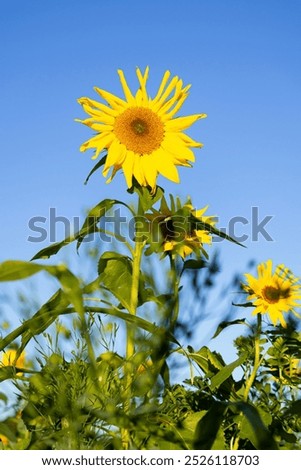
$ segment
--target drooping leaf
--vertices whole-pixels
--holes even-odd
[[[208,265],[205,260],[201,259],[189,259],[184,262],[182,272],[187,269],[201,269],[207,267]]]
[[[246,307],[244,308],[250,307],[254,307],[254,304],[251,302],[241,303],[237,304],[233,302],[232,303],[233,306],[242,307]]]
[[[219,324],[213,336],[212,335],[212,339],[217,337],[224,329],[230,326],[238,324],[245,324],[245,319],[243,318],[244,319],[239,319],[231,321],[224,321]]]
[[[239,245],[240,246],[245,247],[245,245],[244,245],[233,238],[221,230],[220,230],[212,225],[201,220],[191,215],[191,220],[197,230],[204,230],[209,232],[210,234],[218,236],[220,238],[225,239]]]
[[[94,172],[98,170],[100,167],[104,165],[107,157],[107,154],[106,154],[99,160],[89,173],[84,183],[85,185],[89,182],[88,181]]]
[[[69,299],[69,302],[73,304],[79,313],[83,313],[82,294],[79,280],[68,268],[63,265],[56,265],[48,266],[25,261],[13,260],[9,260],[0,264],[0,281],[4,282],[7,281],[14,281],[24,279],[33,275],[39,272],[44,271],[58,279],[66,295]]]
[[[69,244],[74,241],[75,241],[76,237],[75,236],[71,236],[60,242],[56,242],[44,248],[34,255],[31,259],[31,261],[33,261],[39,259],[48,259],[52,256],[58,253],[61,249]]]
[[[44,248],[37,253],[32,257],[31,261],[38,259],[47,259],[56,254],[64,247],[77,240],[77,251],[85,238],[86,237],[94,233],[106,233],[106,230],[98,228],[97,225],[101,219],[101,218],[105,216],[106,212],[112,208],[116,204],[120,204],[125,206],[131,211],[130,207],[121,201],[113,200],[109,199],[105,199],[92,208],[89,212],[80,230],[73,235],[69,236],[60,242],[56,242]],[[124,241],[123,237],[119,236],[118,234],[114,234],[115,238]]]
[[[98,231],[97,225],[101,219],[113,206],[117,204],[122,205],[128,208],[132,212],[131,208],[126,204],[124,202],[112,199],[105,199],[92,208],[89,212],[80,230],[75,236],[77,240],[77,250],[78,250],[85,237]]]

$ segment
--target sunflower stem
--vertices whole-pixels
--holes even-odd
[[[171,286],[173,297],[172,307],[171,311],[170,320],[170,331],[173,333],[176,326],[177,321],[179,312],[179,286],[180,278],[177,273],[176,265],[175,261],[175,257],[172,253],[170,256],[170,262],[171,282]]]
[[[124,369],[125,377],[125,388],[126,396],[124,404],[124,411],[126,415],[130,411],[132,399],[132,382],[134,373],[132,359],[135,352],[135,326],[129,323],[127,325],[126,350],[126,357]],[[129,314],[132,315],[136,315],[137,311],[139,292],[140,270],[143,248],[146,241],[141,241],[141,235],[137,231],[133,255],[132,274],[132,279]],[[122,437],[123,447],[125,450],[129,449],[130,443],[130,433],[128,429],[122,429]],[[138,214],[141,214],[141,205],[139,200]]]
[[[250,390],[256,378],[257,372],[260,365],[260,348],[261,326],[261,321],[262,319],[261,314],[257,314],[257,329],[256,334],[254,340],[254,362],[253,369],[247,381],[246,380],[246,385],[244,395],[244,401],[248,401]]]
[[[257,374],[259,368],[261,363],[260,350],[261,329],[262,323],[262,319],[261,314],[257,314],[257,327],[254,339],[254,361],[252,371],[247,380],[246,381],[244,394],[242,399],[246,402],[248,402],[249,398],[250,391],[255,381]],[[238,434],[234,441],[233,445],[231,450],[238,450],[239,446],[240,439]],[[238,426],[238,432],[240,429],[240,423]],[[242,418],[242,413],[240,413],[240,414]]]

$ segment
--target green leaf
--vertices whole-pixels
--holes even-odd
[[[19,280],[29,277],[39,272],[46,267],[43,266],[24,261],[10,260],[4,262],[0,264],[0,282],[5,282]]]
[[[182,272],[186,269],[200,269],[204,268],[208,266],[208,263],[202,259],[189,259],[184,262]]]
[[[212,225],[203,221],[200,220],[192,215],[191,214],[191,219],[196,228],[195,229],[208,231],[210,233],[219,237],[227,240],[239,245],[240,246],[244,247],[246,246],[242,244],[233,238],[222,231],[216,228]]]
[[[198,450],[208,450],[212,448],[216,439],[223,419],[223,415],[227,407],[227,405],[223,403],[215,402],[211,407],[205,415],[199,420],[195,431],[194,438],[193,449]]]
[[[116,200],[112,199],[105,199],[92,208],[89,212],[79,232],[74,236],[77,240],[77,251],[86,236],[99,231],[97,225],[103,216],[105,216],[106,212],[110,210],[114,205],[119,204],[124,206],[128,208],[132,212],[131,208],[126,204],[121,201]]]
[[[102,285],[106,287],[119,301],[129,312],[131,308],[131,296],[132,274],[132,260],[128,257],[115,252],[104,252],[99,260],[98,267],[99,278]]]
[[[48,259],[52,256],[56,254],[65,246],[74,241],[75,241],[76,237],[72,236],[73,237],[69,237],[64,240],[63,241],[54,243],[44,248],[34,255],[31,259],[31,261],[33,261],[37,259]]]
[[[289,408],[285,411],[284,415],[287,416],[294,415],[301,416],[301,399],[299,399],[292,403]]]
[[[94,172],[98,170],[100,167],[104,165],[107,157],[107,154],[103,156],[100,161],[99,160],[89,173],[84,183],[85,185],[89,182],[88,181]]]
[[[77,239],[77,250],[78,250],[85,237],[93,233],[106,233],[106,231],[96,227],[102,217],[105,216],[106,212],[112,208],[116,204],[120,204],[125,206],[132,212],[131,208],[126,204],[121,201],[113,200],[109,199],[105,199],[92,208],[89,212],[80,230],[73,235],[68,237],[60,242],[56,242],[44,248],[37,253],[33,256],[32,261],[38,259],[47,259],[56,254],[64,247],[73,242]],[[120,239],[122,242],[125,238],[118,236],[118,234],[114,234],[115,238]]]
[[[242,364],[244,363],[248,355],[248,353],[244,353],[241,357],[229,364],[225,366],[215,375],[211,378],[211,383],[210,388],[212,391],[217,388],[230,377],[233,371]]]
[[[254,304],[252,302],[248,302],[240,304],[237,304],[233,302],[232,303],[233,306],[242,307],[246,307],[244,308],[250,307],[254,307]]]
[[[233,325],[240,324],[245,324],[245,319],[236,319],[238,320],[230,321],[224,321],[219,324],[213,336],[212,335],[212,339],[216,337],[226,328]]]
[[[79,313],[83,313],[82,293],[79,280],[76,276],[63,265],[51,266],[43,265],[25,261],[13,260],[7,261],[0,264],[0,281],[3,282],[20,280],[31,276],[39,272],[44,271],[57,278],[61,284],[63,289],[69,300],[75,307]]]
[[[255,448],[259,450],[276,450],[278,449],[277,445],[268,429],[264,423],[263,418],[268,426],[272,420],[272,416],[268,413],[256,408],[252,405],[247,403],[242,402],[238,402],[231,404],[231,408],[233,407],[242,412],[244,416],[242,419],[240,427],[240,437],[243,439],[249,439]]]

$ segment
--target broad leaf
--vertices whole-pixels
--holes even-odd
[[[198,450],[208,450],[212,448],[217,437],[219,429],[223,419],[223,415],[228,405],[222,403],[216,402],[211,407],[205,415],[199,420],[195,430],[194,439],[193,449]]]
[[[101,284],[109,290],[117,298],[124,308],[126,308],[129,312],[131,309],[131,296],[132,274],[132,261],[129,257],[121,255],[115,252],[104,252],[99,260],[98,267],[98,273]]]
[[[272,421],[272,416],[268,413],[262,410],[258,410],[252,405],[247,403],[241,402],[233,403],[230,407],[234,407],[243,413],[244,417],[242,419],[240,427],[240,437],[244,439],[248,438],[255,448],[259,450],[277,450],[277,445],[274,440],[273,437],[267,427]],[[267,422],[264,425],[263,418]]]

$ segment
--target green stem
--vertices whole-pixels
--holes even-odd
[[[172,309],[170,313],[170,319],[169,325],[170,323],[170,330],[172,334],[174,331],[178,317],[179,311],[179,286],[180,278],[177,274],[175,259],[173,254],[171,254],[170,257],[170,262],[171,284],[171,288],[173,295]]]
[[[257,314],[257,330],[256,335],[254,341],[254,362],[253,369],[246,383],[244,395],[244,401],[248,401],[250,390],[256,378],[257,372],[260,365],[260,348],[261,326],[261,314]]]
[[[255,381],[257,374],[259,368],[261,363],[260,352],[261,325],[261,321],[262,319],[261,314],[257,314],[257,327],[256,334],[254,340],[254,362],[252,371],[246,382],[243,398],[244,402],[248,402],[249,398],[249,394],[252,387]],[[239,446],[240,439],[238,434],[234,441],[233,445],[231,450],[238,450]],[[240,423],[238,426],[238,433],[240,429]],[[242,413],[239,414],[242,416]]]
[[[132,395],[132,389],[133,365],[131,360],[135,352],[135,326],[127,322],[126,354],[126,357],[124,369],[125,377],[125,393],[124,412],[128,413],[131,407]],[[138,232],[133,255],[132,276],[129,315],[136,315],[137,311],[139,291],[140,269],[143,249],[145,242],[143,241],[139,241],[139,234]],[[121,432],[123,447],[125,450],[129,449],[130,441],[130,435],[129,430],[124,428]]]

